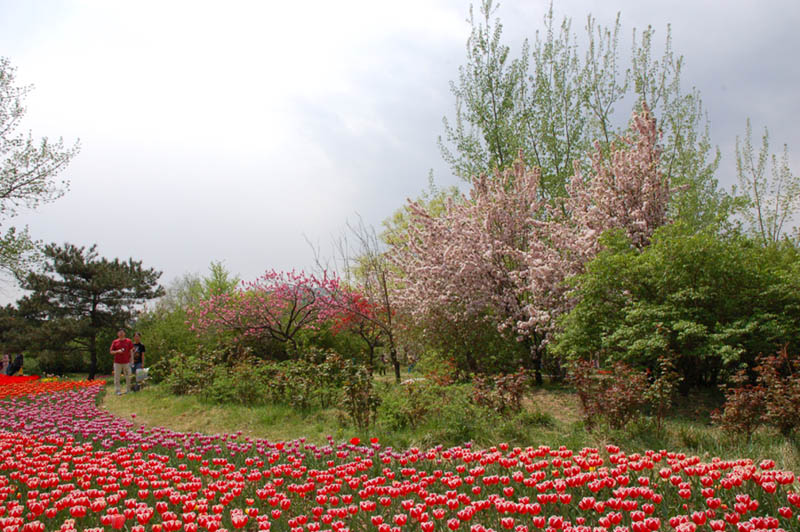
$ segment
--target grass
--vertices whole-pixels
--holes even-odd
[[[207,403],[194,396],[174,396],[161,386],[148,386],[137,392],[118,396],[113,393],[113,383],[107,385],[107,392],[102,400],[102,407],[121,418],[133,419],[135,423],[150,426],[160,426],[183,432],[199,432],[210,434],[242,432],[243,435],[255,438],[264,438],[276,441],[306,437],[311,441],[322,443],[328,435],[347,435],[337,427],[337,416],[335,410],[317,410],[310,412],[303,412],[284,405],[270,405],[254,407],[239,405],[216,405]]]
[[[151,385],[138,392],[119,396],[113,395],[113,383],[102,401],[102,406],[117,416],[130,419],[133,413],[137,424],[166,427],[178,431],[197,431],[210,434],[241,431],[245,436],[280,441],[304,437],[313,442],[323,443],[329,435],[339,441],[355,436],[366,438],[377,435],[383,444],[399,448],[455,445],[471,440],[481,447],[504,442],[524,447],[544,444],[553,447],[564,445],[569,448],[600,447],[610,443],[622,446],[628,452],[640,452],[650,449],[666,449],[698,456],[709,461],[712,457],[733,458],[773,459],[779,467],[800,473],[800,443],[797,438],[786,438],[765,428],[757,432],[750,441],[727,435],[710,423],[710,411],[718,405],[720,399],[709,393],[695,393],[679,401],[661,429],[657,430],[653,421],[645,418],[616,431],[601,426],[590,432],[585,429],[576,395],[564,386],[546,386],[535,390],[524,399],[522,412],[511,415],[493,414],[470,405],[465,390],[455,386],[436,408],[401,426],[390,424],[384,416],[366,432],[358,430],[348,424],[342,412],[335,408],[300,411],[284,405],[247,406],[210,404],[194,396],[173,396],[164,387]],[[404,392],[390,379],[381,379],[380,388],[386,400]]]

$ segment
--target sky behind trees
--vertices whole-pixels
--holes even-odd
[[[438,187],[456,184],[435,143],[442,131],[441,117],[453,115],[454,103],[448,85],[465,59],[469,3],[460,1],[215,2],[0,1],[0,53],[16,65],[18,82],[35,86],[27,99],[26,125],[36,137],[63,137],[68,145],[80,137],[82,150],[64,174],[72,189],[59,201],[18,217],[13,223],[30,226],[31,235],[45,242],[97,245],[101,256],[138,259],[163,272],[162,283],[188,272],[204,272],[212,260],[221,260],[244,279],[253,279],[268,269],[311,268],[315,258],[305,236],[327,253],[331,241],[357,213],[375,226],[427,187],[430,170]],[[709,114],[712,139],[723,152],[718,178],[726,188],[735,183],[734,144],[751,116],[756,138],[766,124],[770,129],[773,152],[788,143],[794,172],[800,171],[799,99],[800,65],[794,54],[800,47],[800,3],[790,0],[720,2],[704,1],[645,2],[628,0],[613,3],[572,0],[553,2],[557,20],[569,15],[580,38],[589,11],[605,26],[621,11],[623,52],[629,49],[631,31],[653,25],[659,46],[671,23],[674,51],[684,56],[683,88],[698,87]],[[506,43],[518,54],[523,38],[533,39],[547,7],[547,2],[505,1],[498,8]],[[18,294],[7,281],[0,296],[12,302]]]

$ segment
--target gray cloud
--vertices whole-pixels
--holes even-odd
[[[60,201],[18,218],[41,240],[90,245],[97,242],[102,255],[135,258],[164,271],[164,282],[189,271],[202,272],[211,260],[224,259],[230,269],[248,279],[270,268],[312,267],[313,255],[302,235],[325,245],[357,212],[375,226],[425,188],[431,168],[439,185],[458,184],[442,161],[436,145],[443,115],[452,115],[454,103],[447,86],[465,57],[467,3],[430,3],[422,1],[384,9],[376,2],[318,3],[258,10],[256,3],[236,2],[227,12],[192,4],[193,9],[170,8],[172,3],[140,2],[119,13],[105,3],[0,3],[0,48],[18,68],[19,79],[37,84],[28,101],[29,125],[36,135],[81,137],[83,150],[66,174],[73,189]],[[732,143],[749,115],[757,127],[769,125],[776,149],[784,141],[794,148],[796,169],[800,144],[796,127],[800,66],[792,57],[799,43],[800,4],[794,1],[742,2],[620,2],[609,4],[575,0],[555,4],[556,17],[572,16],[574,32],[580,33],[589,10],[606,26],[621,10],[626,49],[631,29],[652,24],[663,39],[667,23],[672,23],[674,51],[685,56],[684,84],[700,89],[711,121],[713,141],[724,151],[720,179],[728,187],[732,182]],[[498,9],[508,43],[516,49],[540,27],[545,3],[508,2]]]

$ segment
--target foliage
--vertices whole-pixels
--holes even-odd
[[[710,230],[696,232],[679,223],[656,231],[650,246],[638,251],[629,239],[618,233],[610,234],[603,241],[607,246],[574,282],[577,305],[561,320],[561,330],[551,348],[561,356],[587,359],[598,356],[600,364],[619,359],[654,371],[660,357],[670,358],[683,380],[682,389],[695,385],[714,385],[742,364],[753,365],[758,353],[771,352],[787,341],[792,349],[800,344],[800,277],[798,249],[786,244],[765,247],[737,233],[722,233]]]
[[[589,15],[584,39],[579,39],[572,33],[571,20],[565,17],[559,26],[551,9],[545,14],[542,32],[537,31],[532,47],[526,39],[517,58],[512,58],[511,49],[502,42],[502,23],[492,19],[495,9],[493,0],[482,0],[479,18],[470,13],[471,34],[467,44],[466,64],[460,67],[458,80],[450,84],[455,100],[455,120],[444,119],[444,138],[438,139],[442,155],[455,174],[469,181],[482,173],[510,168],[521,151],[525,161],[542,169],[542,180],[538,194],[548,201],[564,196],[575,164],[588,168],[589,162],[585,157],[597,140],[602,156],[607,156],[613,143],[623,132],[615,107],[633,102],[636,110],[645,103],[658,118],[664,134],[660,169],[667,180],[678,186],[676,201],[671,204],[673,217],[698,228],[725,216],[730,207],[730,199],[718,190],[714,174],[720,156],[711,147],[707,123],[699,93],[695,90],[684,92],[680,84],[684,60],[673,53],[668,27],[661,58],[653,58],[654,31],[650,26],[639,34],[634,30],[630,67],[620,64],[619,37],[621,25],[618,17],[613,27],[602,27]]]
[[[403,342],[414,346],[413,351],[421,352],[419,370],[429,378],[444,379],[441,383],[448,383],[454,380],[460,380],[471,373],[482,373],[489,374],[511,372],[530,361],[530,353],[523,342],[509,341],[508,335],[498,330],[496,324],[480,317],[454,320],[451,314],[443,309],[434,309],[417,324],[410,324],[403,331]]]
[[[737,136],[736,145],[737,174],[740,186],[740,192],[747,208],[742,212],[752,231],[765,245],[779,242],[785,234],[785,224],[800,212],[800,176],[792,174],[789,164],[788,148],[785,144],[782,156],[779,160],[776,154],[769,154],[769,134],[767,128],[764,129],[761,146],[757,155],[754,154],[751,124],[748,118],[746,126],[746,134],[743,144]],[[768,162],[771,169],[771,178],[767,172]]]
[[[674,359],[662,355],[658,360],[658,373],[644,394],[645,400],[649,403],[651,411],[655,419],[656,427],[659,431],[663,429],[665,419],[673,404],[678,387],[684,378],[675,370]]]
[[[745,370],[741,370],[730,378],[730,382],[723,386],[725,393],[725,404],[722,412],[715,411],[712,416],[714,420],[724,431],[746,436],[748,440],[752,437],[753,433],[761,426],[765,400],[764,388],[760,385],[752,384]]]
[[[612,429],[619,429],[624,427],[631,421],[641,415],[647,400],[648,383],[646,374],[621,362],[615,363],[610,371],[598,371],[592,362],[585,360],[578,360],[573,363],[570,372],[570,382],[574,386],[580,402],[586,428],[591,431],[599,419],[604,419]]]
[[[623,363],[615,363],[611,375],[604,376],[604,390],[601,401],[602,415],[612,429],[618,429],[624,427],[631,421],[641,415],[643,408],[647,403],[646,392],[648,387],[647,376],[644,372],[639,371]]]
[[[198,335],[187,324],[187,309],[201,300],[222,293],[232,293],[240,282],[239,278],[228,271],[221,262],[211,262],[207,275],[187,274],[174,280],[165,289],[164,293],[153,305],[137,315],[135,325],[147,347],[146,358],[147,366],[156,363],[172,350],[185,353],[195,353],[203,344],[224,342],[228,339],[223,335],[215,337]]]
[[[237,382],[234,378],[233,373],[226,365],[215,365],[210,368],[209,381],[206,385],[201,388],[200,395],[204,400],[211,404],[221,404],[238,402],[239,396],[236,392],[235,386]]]
[[[444,406],[454,401],[454,396],[464,396],[463,387],[457,386],[442,385],[427,379],[411,379],[398,386],[385,390],[381,394],[382,400],[378,410],[378,421],[386,429],[390,431],[402,430],[408,428],[417,428],[438,421],[442,421],[441,417]]]
[[[472,401],[475,403],[499,414],[516,413],[520,412],[522,405],[521,401],[529,381],[529,375],[523,368],[513,374],[501,374],[490,377],[479,375],[474,376],[473,381]]]
[[[785,344],[776,355],[760,357],[759,364],[756,368],[759,383],[763,386],[765,394],[765,409],[763,417],[765,423],[774,427],[784,436],[789,436],[792,432],[800,427],[800,382],[800,356],[790,357]]]
[[[30,326],[26,338],[29,350],[69,351],[74,350],[88,353],[90,357],[89,378],[93,379],[98,369],[98,336],[105,329],[125,327],[135,314],[137,306],[162,294],[163,290],[158,284],[160,272],[142,267],[141,261],[99,258],[95,245],[88,249],[67,243],[62,246],[50,244],[43,249],[45,260],[42,272],[32,272],[20,281],[22,288],[32,292],[18,301],[19,314],[27,319]]]
[[[425,379],[442,386],[446,386],[454,383],[458,381],[461,373],[453,360],[433,351],[426,351],[421,354],[416,369],[423,375]]]
[[[156,380],[161,380],[174,395],[199,394],[209,385],[213,377],[213,368],[218,366],[222,355],[213,351],[208,353],[202,352],[190,355],[174,351],[169,358],[164,358],[154,366]]]
[[[380,403],[380,399],[373,388],[373,379],[370,371],[363,366],[356,365],[349,361],[344,366],[344,380],[342,388],[341,405],[357,429],[365,429],[375,422],[377,415],[377,409]]]
[[[787,436],[800,427],[800,412],[798,408],[800,401],[800,359],[796,356],[790,358],[786,344],[775,355],[759,356],[754,371],[756,378],[754,384],[749,373],[743,369],[733,378],[731,384],[725,387],[725,404],[722,412],[715,415],[715,419],[725,431],[747,435],[748,440],[758,427],[765,424],[776,428],[782,435]]]
[[[42,351],[35,354],[35,357],[29,354],[26,358],[26,363],[28,359],[36,361],[39,370],[36,374],[41,374],[62,375],[70,373],[78,373],[84,370],[85,365],[81,352],[73,352]]]
[[[659,170],[658,130],[645,106],[630,122],[635,135],[619,138],[606,157],[597,149],[592,157],[591,176],[585,178],[579,168],[566,188],[569,195],[555,206],[540,199],[541,172],[538,168],[528,169],[520,159],[506,171],[474,177],[469,197],[449,199],[442,214],[429,213],[425,205],[409,202],[408,208],[410,219],[406,237],[394,241],[389,256],[396,267],[397,304],[422,328],[445,317],[445,323],[469,326],[477,320],[484,320],[527,345],[537,382],[541,383],[541,365],[544,349],[553,331],[556,318],[573,304],[564,284],[565,279],[581,271],[585,262],[598,252],[600,233],[611,228],[622,228],[638,247],[646,245],[655,229],[665,222],[670,188]]]
[[[298,359],[275,362],[268,362],[256,357],[247,349],[237,347],[202,349],[195,354],[173,353],[158,363],[154,369],[158,379],[162,379],[171,393],[196,395],[211,403],[232,403],[252,406],[279,403],[304,411],[314,408],[330,408],[339,403],[357,427],[367,427],[374,419],[379,401],[372,388],[372,378],[365,368],[332,352],[313,350],[305,351]]]
[[[68,188],[68,182],[55,180],[78,152],[78,144],[65,149],[62,139],[51,143],[46,137],[36,142],[31,134],[16,133],[25,114],[24,100],[31,87],[20,87],[15,84],[15,69],[6,58],[0,57],[0,217],[7,218],[15,216],[19,207],[34,208],[42,204],[51,202],[62,196]],[[36,245],[31,239],[26,228],[20,230],[14,227],[6,227],[5,232],[0,235],[0,269],[23,278],[37,260]]]

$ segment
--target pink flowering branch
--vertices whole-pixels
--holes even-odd
[[[659,170],[659,133],[648,109],[644,105],[642,112],[633,115],[630,135],[612,147],[608,158],[603,157],[598,146],[592,157],[592,176],[583,176],[578,167],[562,202],[555,205],[544,202],[540,190],[541,172],[536,168],[527,168],[520,159],[508,170],[474,178],[469,196],[452,198],[446,202],[444,213],[432,213],[420,202],[409,202],[407,209],[410,218],[406,238],[395,242],[389,254],[397,274],[395,281],[397,302],[406,313],[419,323],[446,312],[452,322],[467,324],[477,318],[492,320],[500,331],[510,331],[519,340],[528,344],[539,382],[542,355],[558,317],[573,305],[564,280],[584,270],[584,265],[599,251],[599,237],[606,230],[618,228],[624,229],[635,246],[641,248],[647,244],[656,228],[666,223],[669,186]]]
[[[302,329],[314,329],[321,318],[322,302],[329,293],[338,290],[339,279],[324,274],[320,277],[300,271],[282,272],[271,270],[253,282],[243,283],[233,294],[220,294],[199,302],[189,313],[189,322],[194,330],[201,332],[231,332],[242,338],[268,338],[290,343],[296,348],[294,338]]]

